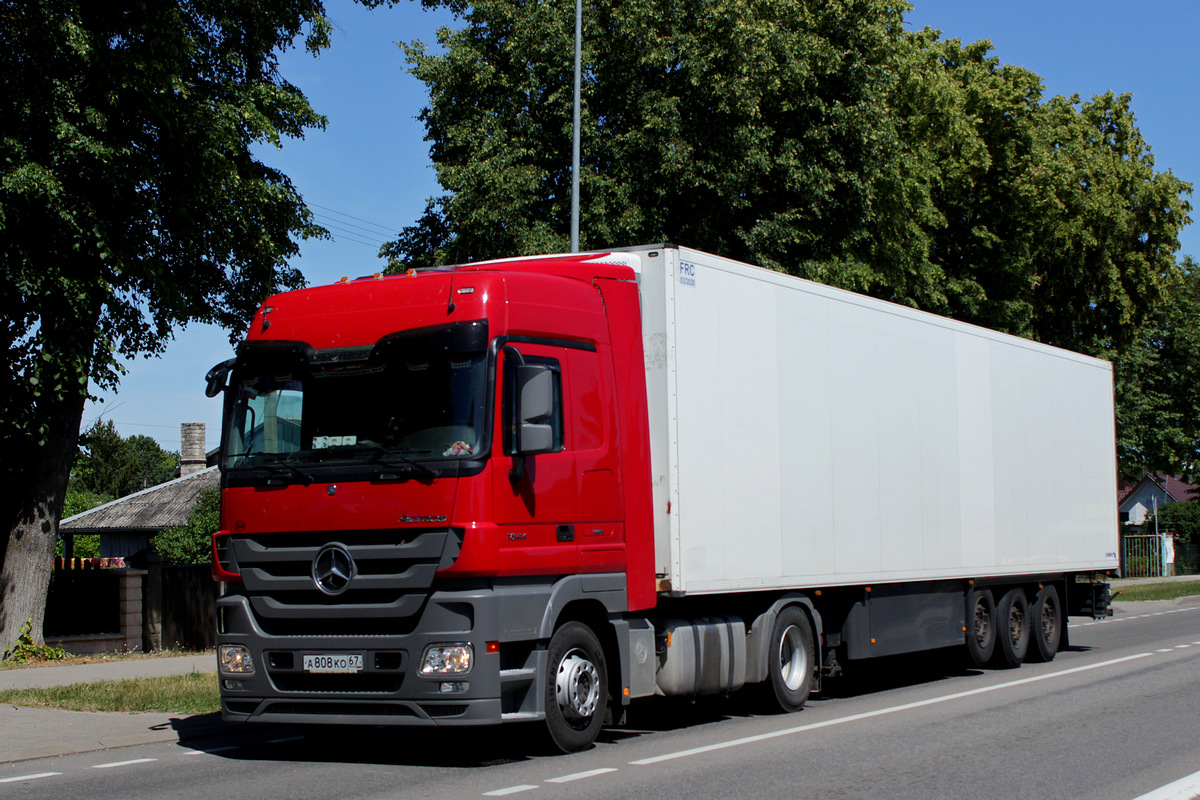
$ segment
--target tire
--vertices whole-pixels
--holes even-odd
[[[966,608],[966,649],[971,662],[978,667],[984,667],[991,661],[996,647],[996,619],[994,599],[989,589],[972,587],[967,595]]]
[[[1015,668],[1024,662],[1028,652],[1030,640],[1030,621],[1029,608],[1024,591],[1018,587],[1009,590],[1003,595],[996,608],[997,634],[997,646],[994,658],[996,666],[1000,668]]]
[[[811,691],[815,667],[815,654],[813,630],[807,614],[796,606],[788,606],[779,613],[773,626],[768,656],[768,681],[773,699],[773,706],[786,713],[798,712],[805,704]]]
[[[1056,587],[1052,585],[1046,585],[1037,594],[1030,608],[1031,638],[1033,646],[1027,652],[1027,661],[1048,662],[1053,660],[1061,646],[1064,623],[1062,607]]]
[[[596,740],[602,727],[609,700],[607,669],[603,651],[595,634],[586,624],[571,621],[558,629],[551,639],[548,654],[545,688],[546,729],[552,746],[565,753],[577,752],[590,748]]]

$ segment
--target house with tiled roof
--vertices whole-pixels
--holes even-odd
[[[92,534],[100,534],[100,557],[105,558],[127,557],[146,549],[151,538],[164,529],[185,525],[202,492],[219,486],[219,470],[213,466],[118,499],[65,519],[60,524],[60,533],[64,538]]]
[[[1118,485],[1118,508],[1122,524],[1133,526],[1141,526],[1153,514],[1157,508],[1170,503],[1188,501],[1200,498],[1197,487],[1182,480],[1181,476],[1171,476],[1148,474],[1136,483],[1128,484],[1123,481]]]
[[[203,423],[184,423],[181,477],[120,498],[60,521],[59,530],[67,557],[61,561],[47,599],[46,637],[73,653],[161,649],[164,643],[199,649],[209,648],[215,627],[214,586],[207,565],[168,568],[176,572],[168,582],[160,561],[150,549],[152,538],[165,529],[184,526],[205,491],[218,489],[220,478],[216,452],[205,454]],[[79,570],[71,557],[73,538],[80,535],[100,535],[100,560],[81,559]],[[89,615],[78,611],[84,605],[100,609],[104,613]],[[164,614],[164,595],[172,599],[170,610]],[[112,569],[91,569],[97,566],[117,567]]]

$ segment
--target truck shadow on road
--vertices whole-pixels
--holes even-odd
[[[215,714],[173,721],[182,743],[233,760],[321,763],[348,763],[452,769],[475,769],[527,761],[555,754],[545,741],[539,723],[492,728],[399,728],[364,726],[254,726],[213,735],[219,722]],[[771,713],[769,697],[756,685],[731,694],[684,699],[655,697],[630,707],[625,725],[605,727],[597,746],[619,746],[621,742],[653,734],[688,729]],[[989,672],[969,663],[960,647],[851,663],[840,676],[824,679],[821,691],[811,696],[810,705],[864,696]],[[1092,648],[1071,646],[1066,653],[1083,653]]]

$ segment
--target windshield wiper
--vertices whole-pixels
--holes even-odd
[[[305,486],[311,485],[315,480],[314,476],[289,462],[294,454],[259,454],[265,458],[269,456],[271,460],[264,460],[258,465],[277,472],[286,472],[299,477],[303,480]]]
[[[407,458],[377,443],[361,444],[360,446],[373,452],[370,462],[406,473],[416,473],[431,479],[436,478],[440,475],[438,471],[425,465]]]

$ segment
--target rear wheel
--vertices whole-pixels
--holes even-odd
[[[1046,585],[1037,593],[1030,609],[1032,646],[1027,655],[1030,661],[1048,662],[1053,660],[1061,645],[1063,629],[1062,609],[1056,587],[1052,585]]]
[[[810,693],[815,669],[815,655],[813,631],[807,615],[796,606],[787,606],[777,617],[772,630],[768,664],[769,680],[775,704],[780,710],[790,713],[800,710],[804,705]]]
[[[996,619],[998,623],[998,639],[995,657],[996,665],[1003,668],[1016,668],[1025,660],[1029,648],[1030,630],[1029,609],[1024,591],[1019,588],[1012,588],[1003,595],[996,609]]]
[[[989,589],[973,587],[968,594],[966,609],[967,614],[966,625],[966,649],[971,660],[976,666],[983,667],[991,660],[995,650],[996,642],[995,609],[993,597]]]
[[[562,752],[577,752],[591,747],[599,734],[608,704],[608,677],[603,651],[594,632],[582,622],[570,622],[558,629],[551,639],[548,654],[548,671],[545,689],[546,726],[551,743]]]

